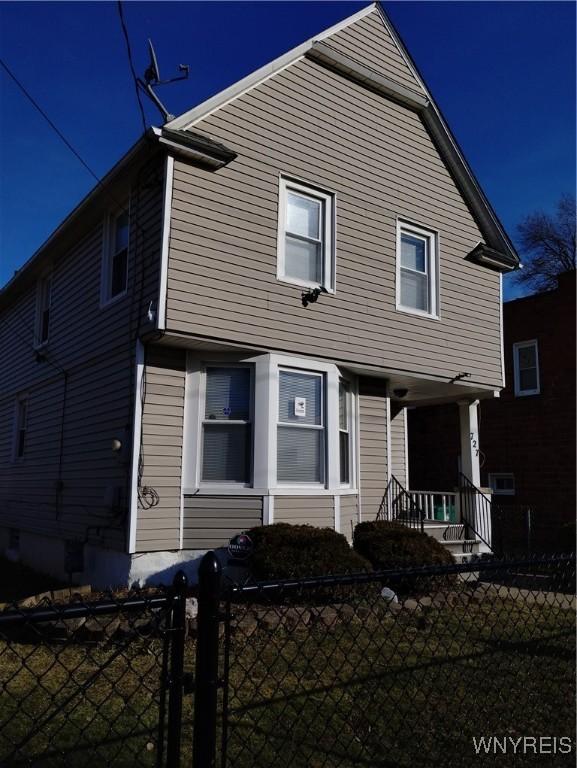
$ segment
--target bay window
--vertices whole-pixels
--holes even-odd
[[[351,481],[350,460],[351,462],[351,397],[350,384],[346,381],[341,379],[339,383],[339,459],[340,481],[341,485],[348,485]]]
[[[325,479],[325,433],[324,404],[324,374],[301,371],[280,369],[279,374],[277,453],[277,479],[279,483],[322,484]]]
[[[201,482],[206,483],[226,483],[249,484],[251,463],[251,371],[249,367],[207,367],[206,372],[204,415],[202,426],[202,463]]]

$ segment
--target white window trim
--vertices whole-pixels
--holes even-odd
[[[40,340],[42,329],[42,314],[44,305],[43,302],[46,286],[49,281],[50,285],[50,298],[48,306],[51,316],[52,304],[53,282],[53,273],[51,271],[42,275],[37,282],[34,331],[34,349],[39,350],[47,346],[50,339],[50,331],[51,317],[49,316],[48,338],[44,341]]]
[[[212,488],[229,488],[240,489],[253,487],[254,473],[254,441],[255,399],[254,395],[255,375],[254,365],[248,362],[224,362],[207,360],[202,362],[200,369],[201,373],[198,390],[199,398],[199,419],[197,449],[198,463],[197,470],[197,481],[199,489]],[[229,420],[222,420],[221,423],[232,424],[246,424],[250,425],[249,470],[249,481],[244,483],[233,481],[227,481],[220,483],[202,481],[203,449],[203,426],[209,421],[205,418],[206,398],[206,369],[214,367],[239,368],[248,368],[250,373],[249,398],[249,421]]]
[[[289,176],[281,175],[279,181],[278,223],[277,244],[277,279],[282,282],[309,288],[322,287],[329,293],[335,294],[336,255],[336,194],[319,188],[312,184],[297,180]],[[289,276],[285,274],[285,242],[287,191],[292,191],[302,195],[322,200],[324,204],[323,251],[322,260],[323,279],[320,283],[303,280]]]
[[[109,211],[105,217],[103,224],[103,233],[101,267],[100,302],[100,308],[107,307],[125,298],[128,292],[128,288],[130,273],[131,233],[131,203],[130,199],[125,206],[113,211]],[[113,297],[110,296],[110,285],[112,273],[112,261],[113,255],[112,242],[112,238],[114,231],[114,225],[117,219],[124,213],[128,213],[129,223],[128,231],[127,254],[126,286],[124,290]]]
[[[539,359],[538,340],[533,339],[525,341],[513,343],[514,382],[515,397],[520,397],[540,394],[540,382]],[[535,389],[527,390],[520,390],[519,350],[528,346],[533,346],[535,350],[536,378],[537,385]]]
[[[438,230],[423,227],[405,219],[397,218],[396,223],[396,307],[397,311],[431,319],[440,320],[439,268],[439,234]],[[428,240],[428,256],[429,296],[430,308],[429,312],[405,306],[401,303],[401,237],[404,232],[411,233]]]
[[[18,446],[20,427],[20,404],[25,401],[26,405],[26,414],[25,425],[26,437],[28,432],[29,410],[30,399],[27,393],[17,395],[14,407],[12,444],[12,463],[19,463],[24,461],[26,457],[26,442],[22,456],[18,456]]]
[[[489,487],[494,495],[501,495],[514,496],[516,492],[515,481],[515,477],[513,473],[507,472],[502,472],[498,473],[488,473],[488,483]],[[504,490],[500,490],[495,487],[494,482],[501,478],[511,478],[513,481],[513,489]]]
[[[353,495],[358,493],[358,380],[333,364],[307,359],[274,354],[246,355],[216,354],[199,361],[196,352],[188,354],[185,393],[183,466],[182,471],[182,491],[184,495],[216,495],[239,494],[271,496],[304,495]],[[200,483],[202,426],[204,411],[204,370],[208,365],[230,366],[235,365],[253,365],[252,462],[252,484],[230,484]],[[319,484],[277,483],[277,446],[279,369],[287,368],[324,374],[326,390],[325,428],[327,437],[325,443],[326,456],[325,483]],[[338,386],[340,378],[348,379],[351,389],[352,420],[351,459],[351,483],[347,486],[340,485]]]

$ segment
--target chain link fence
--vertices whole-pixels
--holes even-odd
[[[197,617],[186,619],[186,597],[191,595],[182,577],[168,590],[59,603],[48,598],[33,609],[15,605],[0,613],[0,766],[192,766],[199,768],[387,768],[491,766],[574,766],[575,757],[575,555],[514,561],[486,560],[460,565],[238,586],[223,582],[217,558],[210,552],[201,564]]]
[[[313,768],[471,766],[574,765],[575,695],[575,566],[572,558],[550,558],[516,563],[482,562],[470,565],[275,584],[263,584],[230,590],[226,604],[226,641],[221,661],[225,675],[221,736],[222,766],[241,768]]]
[[[184,640],[184,587],[146,593],[132,592],[120,597],[110,594],[99,600],[86,601],[80,595],[65,605],[48,596],[32,609],[14,605],[0,613],[0,766],[34,766],[40,768],[56,766],[165,766],[179,747],[181,724],[179,715],[176,730],[167,717],[177,706],[182,684],[182,663],[175,665],[173,657]],[[171,677],[178,679],[176,688]]]

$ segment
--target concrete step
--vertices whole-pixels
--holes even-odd
[[[429,535],[441,541],[444,541],[443,536],[449,526],[451,529],[451,539],[454,540],[460,535],[462,535],[463,525],[461,524],[445,522],[426,522],[424,526],[424,532]]]

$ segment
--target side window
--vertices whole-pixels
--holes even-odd
[[[205,400],[202,427],[202,441],[201,482],[210,484],[231,483],[248,485],[251,481],[251,464],[252,428],[251,408],[252,394],[252,373],[249,367],[236,366],[232,367],[206,367]]]
[[[316,484],[324,484],[326,475],[326,427],[324,410],[325,392],[325,379],[323,374],[291,369],[279,369],[279,406],[277,432],[277,478],[279,483]]]
[[[489,486],[496,495],[515,495],[515,479],[513,473],[493,473],[489,475]]]
[[[14,444],[13,455],[14,459],[20,459],[24,457],[25,453],[27,440],[26,439],[28,420],[28,402],[27,398],[23,397],[18,399],[16,403],[15,414]]]
[[[278,256],[277,276],[279,280],[290,282],[305,286],[322,287],[329,291],[334,290],[334,196],[330,193],[315,189],[306,185],[281,178],[280,183]]]
[[[535,339],[530,341],[516,343],[513,345],[514,367],[514,374],[515,396],[535,395],[540,393],[540,384],[538,354],[538,343]]]
[[[339,450],[340,472],[340,483],[343,485],[349,485],[351,481],[351,473],[350,469],[352,452],[351,447],[352,430],[351,427],[351,397],[350,386],[348,382],[341,379],[339,383]]]
[[[434,317],[438,317],[438,273],[437,236],[435,232],[413,225],[399,221],[397,227],[397,309],[413,313]]]
[[[35,328],[35,345],[38,347],[44,345],[49,340],[51,306],[52,302],[52,276],[48,276],[39,281],[37,291],[36,317]]]
[[[105,304],[124,295],[127,289],[128,272],[129,222],[129,213],[124,210],[110,217],[107,229],[107,237],[104,246],[102,272],[102,282],[101,303]]]

